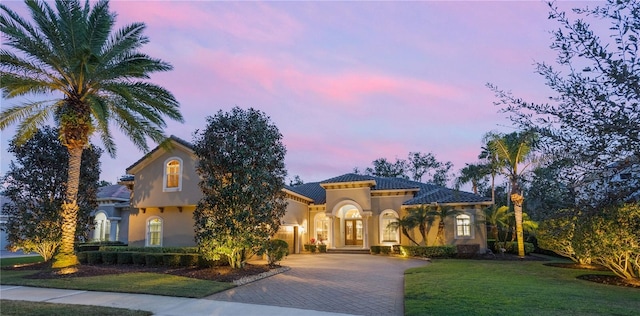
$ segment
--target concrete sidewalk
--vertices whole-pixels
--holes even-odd
[[[0,285],[0,299],[30,301],[113,307],[149,311],[155,315],[168,316],[199,315],[234,316],[238,315],[255,316],[275,315],[290,316],[308,315],[313,316],[327,316],[350,315],[346,314],[272,306],[241,303],[216,301],[211,300],[162,296],[156,295],[122,293],[56,289],[6,285]]]

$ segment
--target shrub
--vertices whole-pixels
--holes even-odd
[[[198,247],[140,247],[118,246],[113,246],[107,245],[105,246],[100,246],[101,251],[126,252],[133,252],[156,253],[198,253]]]
[[[159,266],[163,265],[164,261],[163,260],[163,254],[161,253],[146,253],[145,256],[145,265],[148,266]]]
[[[326,253],[327,251],[327,245],[321,244],[319,245],[318,246],[318,251],[321,253]]]
[[[380,253],[386,255],[387,255],[391,252],[391,248],[393,247],[389,246],[380,246]]]
[[[288,248],[288,244],[286,241],[279,239],[273,239],[266,241],[262,248],[258,253],[259,255],[266,254],[268,263],[271,266],[277,265],[277,263],[283,259],[283,258],[289,254]]]
[[[101,264],[102,262],[102,255],[100,251],[88,251],[86,252],[87,258],[87,263],[90,264]]]
[[[177,267],[181,266],[181,254],[175,253],[164,253],[162,256],[162,265],[163,265],[167,267]]]
[[[200,267],[210,267],[223,266],[227,266],[229,265],[228,260],[227,258],[223,256],[218,260],[210,260],[201,255],[198,255],[198,261],[197,265]]]
[[[78,252],[77,255],[78,261],[79,259],[80,264],[87,264],[87,253],[85,252]]]
[[[133,264],[140,265],[145,265],[146,263],[146,253],[138,252],[132,252],[131,255]]]
[[[113,252],[117,254],[117,264],[133,264],[133,252]]]
[[[375,245],[370,247],[370,253],[373,254],[380,254],[381,251],[380,246]]]
[[[576,230],[581,230],[582,222],[578,222],[575,216],[566,215],[566,216],[544,220],[540,224],[536,233],[537,241],[540,248],[552,251],[561,256],[566,257],[580,264],[590,264],[592,260],[588,250],[573,241]]]
[[[106,252],[102,251],[102,262],[105,264],[116,264],[117,262],[117,252]]]
[[[197,266],[199,263],[199,255],[197,254],[188,253],[184,254],[180,254],[180,265],[184,267],[188,267]]]
[[[126,244],[120,241],[101,241],[97,242],[90,242],[80,243],[76,244],[77,253],[78,252],[95,251],[102,250],[104,250],[100,248],[105,247],[114,246],[125,247],[126,249]],[[109,251],[111,250],[106,250]]]
[[[506,253],[514,254],[518,254],[518,249],[517,242],[496,242],[495,245],[497,249],[504,248]],[[533,243],[525,242],[524,245],[525,250],[525,254],[529,254],[535,250],[535,247]]]
[[[400,246],[402,255],[407,256],[415,257],[434,258],[449,258],[453,257],[456,253],[456,247],[452,245],[448,245],[444,246],[432,246],[428,247],[422,246]]]
[[[471,258],[478,254],[480,250],[480,245],[478,244],[464,244],[462,245],[457,245],[456,247],[457,253],[457,257],[460,258]]]
[[[392,247],[391,245],[392,253],[395,254],[399,254],[397,255],[401,254],[401,245],[393,245]]]

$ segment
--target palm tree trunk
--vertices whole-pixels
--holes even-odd
[[[420,245],[412,238],[411,238],[406,228],[403,227],[402,230],[403,234],[412,242],[417,246]]]
[[[68,146],[69,157],[68,176],[65,200],[63,204],[61,212],[62,224],[62,240],[58,255],[55,255],[52,267],[58,269],[70,267],[79,264],[77,257],[74,253],[74,244],[76,232],[78,210],[77,199],[79,184],[81,161],[83,147],[79,146]]]
[[[437,239],[437,243],[440,245],[444,245],[444,220],[445,219],[441,218],[438,226]]]
[[[523,227],[522,222],[523,216],[522,205],[524,198],[517,191],[511,193],[511,199],[514,205],[515,220],[516,230],[518,249],[518,256],[521,258],[525,258],[524,245]],[[512,186],[512,188],[515,187],[517,188],[517,186]]]

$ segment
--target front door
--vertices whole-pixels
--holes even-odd
[[[345,245],[363,245],[363,224],[361,219],[345,219]]]

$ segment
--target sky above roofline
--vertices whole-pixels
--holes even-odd
[[[185,124],[169,122],[166,133],[192,142],[195,130],[205,128],[207,116],[238,106],[244,108],[252,107],[264,111],[279,128],[287,150],[286,163],[290,178],[299,175],[305,182],[318,181],[367,167],[377,158],[405,158],[409,152],[432,152],[440,161],[453,161],[455,171],[477,160],[483,134],[489,131],[512,132],[511,121],[493,105],[495,98],[485,84],[492,83],[530,101],[545,101],[551,95],[541,76],[534,73],[534,62],[554,62],[555,56],[549,47],[555,23],[547,20],[547,5],[540,1],[398,2],[224,2],[202,1],[112,1],[111,9],[118,13],[118,26],[135,22],[145,22],[150,42],[142,50],[175,66],[171,72],[154,75],[152,80],[173,92],[180,102]],[[103,154],[101,178],[113,183],[125,173],[125,169],[144,155],[120,132],[113,129],[118,151],[115,159]],[[5,173],[12,158],[6,151],[15,129],[2,131],[1,174]],[[25,13],[23,2],[3,1],[5,5],[19,12]],[[561,8],[584,6],[585,2],[559,2]],[[20,101],[2,99],[2,108]]]

